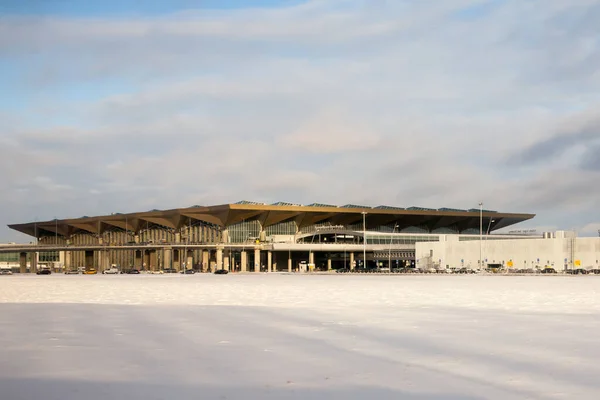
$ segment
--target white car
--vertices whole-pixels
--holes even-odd
[[[119,269],[115,266],[110,266],[112,267],[107,270],[105,270],[104,269],[103,274],[118,274],[120,273]]]
[[[11,275],[13,274],[11,269],[0,269],[0,275]]]

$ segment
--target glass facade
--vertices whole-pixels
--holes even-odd
[[[370,235],[367,231],[367,244],[414,244],[418,242],[428,242],[432,241],[436,242],[439,241],[439,236],[435,235]]]
[[[238,223],[230,225],[228,228],[229,239],[231,243],[244,243],[250,241],[256,240],[260,237],[261,227],[260,222],[256,220],[249,221],[245,221]]]
[[[267,227],[265,230],[267,236],[274,235],[293,235],[297,233],[297,226],[294,220],[291,221],[283,222]]]
[[[20,258],[20,257],[19,253],[0,253],[0,262],[7,262],[14,263],[19,262]]]
[[[38,260],[40,263],[49,262],[58,262],[59,260],[59,252],[54,251],[56,252],[39,252]]]

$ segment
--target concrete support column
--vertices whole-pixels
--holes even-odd
[[[314,252],[310,251],[312,252],[309,252],[309,264],[314,264]]]
[[[260,253],[261,253],[260,249],[256,248],[254,252],[254,272],[260,272]]]
[[[223,252],[222,248],[217,248],[216,253],[216,268],[219,269],[223,269]]]
[[[269,251],[267,253],[267,270],[268,272],[272,272],[272,253],[273,252]]]
[[[19,263],[20,267],[19,272],[22,273],[26,273],[27,271],[27,253],[20,253],[19,256]]]
[[[241,254],[241,272],[246,272],[247,270],[247,253],[246,251],[242,251]]]
[[[193,252],[192,250],[188,250],[187,252],[186,269],[193,269]]]
[[[203,272],[207,272],[208,271],[210,267],[209,262],[209,254],[208,250],[202,250],[202,268]]]
[[[168,248],[165,248],[163,251],[163,268],[166,269],[171,269],[172,267],[172,249]]]
[[[72,255],[71,251],[65,251],[64,260],[64,264],[65,270],[71,270],[72,266]]]
[[[37,273],[38,255],[38,253],[37,252],[33,252],[32,254],[31,252],[30,269],[30,273]]]
[[[332,261],[330,257],[328,257],[327,262],[327,269],[329,272],[332,268]]]
[[[109,251],[105,250],[100,252],[99,257],[100,255],[100,260],[98,270],[99,273],[101,273],[105,270],[109,268],[110,268],[110,255]]]
[[[230,256],[229,252],[225,252],[223,259],[223,269],[230,271],[231,270],[230,263]]]
[[[149,268],[151,271],[155,271],[158,270],[157,254],[157,250],[153,250],[149,252]]]
[[[349,266],[350,270],[354,270],[355,269],[355,265],[354,254],[352,251],[350,254],[349,252]]]
[[[292,270],[292,259],[290,256],[288,259],[288,272],[290,272],[291,274]]]

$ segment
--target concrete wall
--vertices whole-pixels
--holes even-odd
[[[542,268],[546,266],[551,266],[558,270],[577,268],[594,269],[600,268],[600,238],[575,238],[567,232],[558,232],[550,238],[532,238],[497,240],[485,240],[481,243],[484,265],[491,264],[501,264],[506,267],[518,269],[525,268]],[[453,237],[449,237],[446,241],[417,243],[416,248],[417,267],[435,266],[439,265],[443,268],[465,268],[478,269],[480,256],[480,241],[458,241]]]

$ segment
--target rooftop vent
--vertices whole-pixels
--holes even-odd
[[[361,205],[350,204],[346,204],[346,205],[341,206],[341,208],[366,208],[370,209],[373,207]]]
[[[308,204],[307,207],[323,207],[336,208],[339,206],[327,204],[321,203],[310,203],[312,204]]]
[[[437,210],[430,208],[416,206],[412,206],[412,207],[407,208],[407,210],[416,211],[437,211]]]
[[[392,210],[405,210],[405,208],[392,206],[383,205],[379,205],[379,206],[374,207],[375,209]]]

